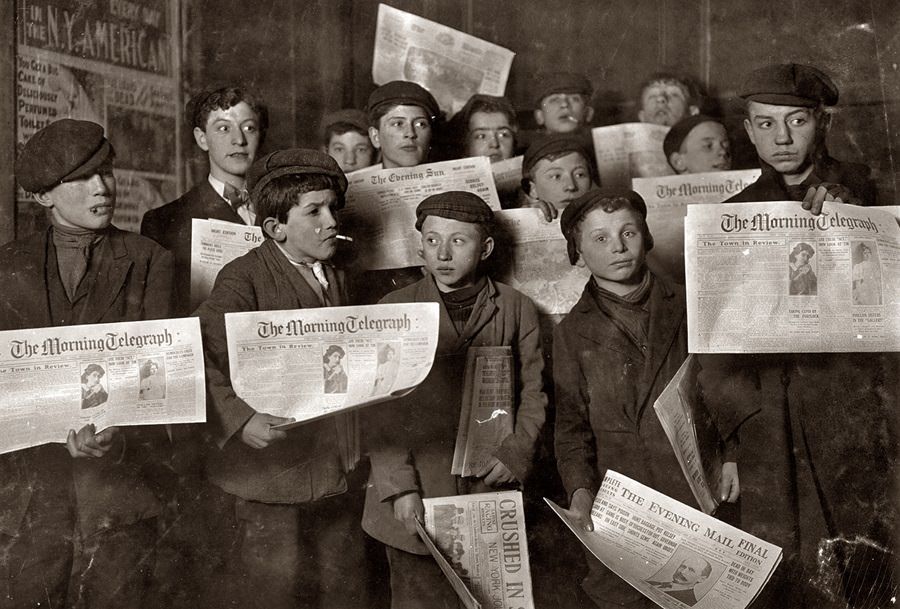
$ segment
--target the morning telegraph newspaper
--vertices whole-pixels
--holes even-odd
[[[591,273],[585,268],[572,265],[568,258],[565,239],[561,232],[559,220],[547,222],[540,210],[528,208],[494,212],[496,252],[503,252],[502,256],[494,255],[491,260],[493,276],[522,292],[532,299],[542,314],[567,314],[580,297]]]
[[[216,220],[207,220],[194,218],[192,222],[191,261],[191,310],[195,310],[209,295],[213,289],[216,277],[223,266],[261,244],[264,239],[261,228]]]
[[[802,209],[798,201],[689,206],[685,227],[687,308],[690,353],[838,352],[900,351],[900,227],[891,212],[874,207],[863,207],[827,202],[817,217]]]
[[[415,229],[415,209],[420,202],[430,195],[451,190],[469,191],[481,197],[494,210],[500,210],[500,203],[494,183],[489,159],[485,157],[472,157],[463,159],[420,165],[414,167],[387,169],[364,169],[349,173],[345,207],[341,212],[342,231],[355,239],[355,248],[358,253],[356,264],[367,270],[399,268],[421,265],[422,261],[417,252],[421,244],[420,235]]]
[[[505,609],[534,609],[522,494],[516,490],[499,492],[423,499],[425,511],[425,531],[474,599],[484,608],[501,607]],[[457,584],[454,588],[465,603],[466,595],[461,593]]]
[[[281,428],[286,428],[353,408],[387,400],[406,394],[422,382],[432,367],[437,343],[439,314],[437,303],[406,303],[363,306],[232,313],[225,314],[226,331],[231,378],[236,394],[256,410],[277,416],[294,418],[296,422]]]
[[[598,127],[591,130],[600,180],[603,185],[609,187],[630,188],[632,178],[664,176],[671,175],[675,173],[666,160],[663,150],[663,142],[670,127],[648,123],[623,123],[613,125]]]
[[[5,401],[0,413],[0,454],[43,444],[66,441],[68,430],[94,424],[98,430],[111,426],[205,422],[205,379],[199,321],[195,318],[54,327],[0,332],[0,393]]]
[[[684,222],[688,205],[700,203],[721,203],[754,182],[762,172],[758,169],[739,170],[654,177],[640,177],[632,179],[632,190],[641,195],[647,206],[647,223],[655,245],[647,256],[654,268],[680,284],[684,284]]]
[[[443,111],[451,115],[459,111],[473,94],[480,93],[496,96],[503,96],[515,53],[497,45],[384,4],[379,4],[377,20],[372,72],[373,81],[379,85],[395,80],[404,80],[418,83],[433,94]]]
[[[591,518],[594,530],[587,533],[552,501],[545,500],[579,539],[603,564],[648,598],[665,609],[680,609],[686,606],[701,609],[744,609],[759,594],[782,559],[782,549],[681,503],[612,470],[608,470],[592,507]]]

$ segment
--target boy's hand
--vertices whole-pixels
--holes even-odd
[[[102,457],[109,451],[112,446],[114,440],[119,431],[119,427],[108,427],[99,433],[95,433],[95,426],[91,423],[81,428],[77,433],[73,430],[69,430],[66,443],[68,451],[73,458]]]
[[[732,503],[736,502],[740,495],[740,489],[737,462],[723,462],[720,485],[720,501]]]
[[[413,536],[417,535],[415,523],[417,519],[421,522],[424,522],[424,506],[419,492],[410,492],[394,499],[393,504],[394,517],[398,520],[403,523],[408,533]]]
[[[820,215],[824,201],[829,201],[854,205],[862,205],[862,200],[857,197],[846,187],[837,183],[823,183],[816,187],[810,187],[807,192],[802,203],[802,208],[809,211],[814,215]]]
[[[527,202],[526,207],[535,208],[540,209],[546,221],[551,223],[559,214],[559,210],[553,205],[541,199],[532,197],[525,192],[525,201]]]
[[[589,532],[593,531],[593,524],[591,520],[591,512],[593,501],[593,497],[588,489],[580,488],[574,492],[569,509],[563,511],[579,525],[585,531]]]
[[[490,461],[478,472],[476,473],[476,477],[483,478],[486,485],[493,487],[515,484],[518,480],[507,467],[495,457],[492,457]]]
[[[287,435],[285,431],[272,429],[275,426],[293,422],[294,418],[279,417],[263,413],[255,413],[247,422],[242,429],[241,434],[241,440],[250,447],[257,449],[262,449],[267,447],[274,442],[284,439]]]

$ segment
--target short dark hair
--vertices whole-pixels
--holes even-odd
[[[157,361],[152,359],[149,359],[142,363],[140,369],[140,374],[141,378],[145,378],[150,376],[150,369],[155,365],[158,371],[160,367]]]
[[[488,113],[503,113],[507,118],[510,125],[514,130],[518,128],[517,116],[515,110],[509,102],[504,98],[491,98],[487,96],[477,96],[477,98],[473,98],[467,113],[467,123],[471,120],[471,116],[477,112]],[[464,126],[468,131],[468,124]]]
[[[644,242],[644,250],[649,251],[653,248],[654,242],[644,215],[626,196],[604,197],[600,197],[586,205],[579,213],[579,217],[563,232],[567,243],[567,251],[571,264],[575,265],[581,255],[578,247],[582,225],[587,214],[596,209],[601,209],[606,213],[612,213],[620,209],[625,208],[633,210],[639,218],[640,228]]]
[[[812,258],[815,254],[815,250],[812,246],[805,242],[802,242],[795,245],[792,251],[789,256],[789,261],[792,262],[794,261],[799,253],[804,251],[808,254],[808,258]]]
[[[686,75],[671,71],[659,71],[654,73],[640,84],[637,101],[639,107],[641,106],[644,92],[649,87],[656,82],[673,83],[679,85],[684,91],[686,95],[686,99],[689,105],[700,105],[702,95],[700,87],[694,79]]]
[[[336,178],[326,175],[313,173],[311,174],[292,174],[276,177],[263,186],[253,202],[256,210],[256,222],[261,228],[266,218],[272,217],[281,223],[286,223],[289,210],[299,203],[299,196],[305,193],[323,190],[332,190],[338,198],[338,209],[344,206],[343,192]]]
[[[87,381],[87,377],[92,373],[97,372],[101,378],[105,375],[105,371],[103,367],[95,363],[90,363],[85,369],[81,376],[81,382],[84,383]]]
[[[344,349],[337,345],[330,345],[326,350],[323,356],[323,363],[327,363],[331,355],[335,353],[339,354],[341,358],[345,357],[346,353]]]
[[[226,110],[242,102],[246,102],[256,114],[258,119],[260,134],[264,137],[268,127],[268,110],[256,94],[246,89],[236,86],[228,86],[219,88],[203,90],[192,97],[186,105],[186,119],[191,128],[197,128],[205,130],[210,113],[215,110]]]
[[[327,126],[323,131],[323,144],[326,148],[330,144],[332,136],[339,136],[349,132],[354,132],[363,136],[368,139],[369,137],[367,132],[363,130],[358,126],[350,123],[341,121]]]

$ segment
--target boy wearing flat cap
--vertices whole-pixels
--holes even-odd
[[[209,298],[197,309],[203,334],[212,431],[218,447],[207,454],[207,476],[232,500],[238,524],[229,566],[226,598],[236,606],[273,608],[366,606],[363,552],[358,509],[347,501],[348,476],[357,463],[345,461],[343,455],[357,453],[354,415],[341,414],[312,422],[286,432],[273,428],[290,420],[256,411],[236,394],[231,384],[224,315],[231,312],[300,309],[348,304],[343,273],[327,263],[335,253],[339,211],[343,206],[348,181],[333,158],[316,150],[294,149],[273,152],[256,161],[248,173],[248,188],[266,239],[263,244],[222,267]]]
[[[537,77],[534,117],[535,122],[549,133],[570,133],[579,131],[588,126],[594,114],[594,108],[590,105],[593,88],[586,76],[582,74],[563,72],[553,72]]]
[[[526,151],[523,160],[522,192],[526,195],[523,207],[535,207],[541,209],[548,221],[558,216],[559,212],[597,183],[596,172],[591,161],[592,157],[584,146],[581,138],[574,134],[544,134],[535,139]]]
[[[377,155],[368,135],[368,118],[365,112],[355,109],[342,109],[325,115],[321,123],[323,152],[327,153],[335,159],[343,172],[347,173],[373,165],[376,160]]]
[[[363,529],[386,545],[391,575],[392,608],[428,608],[457,607],[457,597],[415,532],[415,519],[423,516],[422,498],[467,494],[517,486],[525,482],[532,467],[537,438],[544,422],[547,399],[542,389],[542,361],[537,312],[532,302],[519,292],[486,276],[479,265],[492,254],[494,242],[491,236],[493,213],[480,197],[462,190],[434,194],[421,202],[416,211],[416,227],[422,234],[421,254],[428,274],[416,283],[386,296],[383,303],[435,302],[440,305],[439,339],[434,367],[422,386],[411,396],[397,400],[378,412],[378,419],[366,426],[372,471],[367,493]],[[469,346],[511,346],[514,354],[514,377],[516,381],[514,432],[505,438],[492,459],[475,477],[464,478],[450,473],[459,420],[466,353]]]
[[[381,151],[383,168],[411,167],[427,162],[433,135],[433,129],[441,113],[436,100],[430,93],[418,84],[406,81],[392,81],[375,89],[370,95],[367,106],[369,122],[369,136],[374,147]]]
[[[663,143],[663,149],[669,164],[678,174],[687,174],[726,171],[731,169],[730,141],[724,125],[718,120],[705,115],[692,115],[676,123],[667,133]]]
[[[592,530],[590,514],[593,500],[608,469],[613,469],[689,505],[697,506],[669,441],[652,406],[687,357],[687,326],[683,291],[654,274],[645,264],[646,254],[654,245],[646,223],[646,204],[635,191],[601,188],[586,192],[562,212],[561,223],[571,264],[588,267],[592,274],[579,301],[553,332],[553,372],[556,400],[555,452],[559,471],[570,500],[569,513],[588,531]],[[655,607],[654,603],[642,596],[588,553],[589,573],[581,585],[599,607]],[[736,502],[738,494],[736,465],[729,463],[722,470],[721,498]]]
[[[15,607],[55,606],[139,607],[153,563],[157,520],[162,507],[143,471],[168,443],[164,426],[95,429],[92,424],[69,432],[66,446],[51,444],[0,455],[0,605]],[[114,152],[100,124],[63,118],[35,133],[20,153],[15,168],[18,181],[46,209],[51,226],[46,231],[3,245],[0,275],[4,289],[0,302],[0,330],[144,320],[169,317],[171,302],[172,256],[153,241],[111,225],[116,203],[116,181],[112,171]],[[79,555],[73,557],[73,538],[78,538]]]

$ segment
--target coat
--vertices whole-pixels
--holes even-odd
[[[161,505],[144,475],[145,468],[153,466],[152,459],[168,443],[163,426],[125,427],[119,434],[125,439],[121,452],[114,447],[105,457],[72,459],[62,444],[44,445],[0,456],[0,532],[11,535],[18,532],[35,486],[42,484],[72,484],[77,498],[77,513],[82,534],[88,535],[100,529],[127,525],[160,514]],[[110,226],[106,238],[94,249],[97,273],[81,318],[72,321],[78,325],[168,318],[171,305],[172,255],[148,239]],[[0,331],[54,326],[48,299],[49,289],[45,270],[52,251],[51,234],[49,230],[5,245],[0,252],[0,282],[4,287],[0,300]],[[55,254],[49,262],[55,264]]]
[[[200,318],[206,365],[210,430],[218,448],[208,451],[206,467],[209,480],[225,491],[242,499],[270,503],[299,504],[346,492],[347,486],[339,446],[346,445],[348,438],[340,431],[346,421],[339,415],[316,420],[290,430],[287,438],[260,450],[249,447],[240,440],[241,429],[256,411],[236,394],[231,384],[224,315],[231,312],[285,310],[322,307],[319,298],[300,273],[291,264],[273,241],[267,240],[258,247],[224,266],[217,277],[212,293],[196,312]],[[335,271],[333,302],[340,304],[347,302],[343,273]]]
[[[463,332],[458,333],[446,310],[432,276],[428,275],[415,283],[385,296],[382,303],[437,302],[440,306],[438,345],[433,368],[420,387],[407,397],[363,411],[372,419],[363,426],[369,433],[367,444],[371,470],[363,519],[364,530],[383,543],[412,553],[428,554],[421,541],[407,533],[402,523],[394,518],[392,497],[411,492],[419,492],[423,498],[463,494],[466,489],[460,478],[450,473],[459,422],[466,353],[469,346],[512,346],[515,363],[516,405],[514,432],[504,440],[495,455],[522,482],[526,481],[532,467],[538,436],[545,420],[547,400],[542,388],[543,359],[541,353],[537,311],[529,299],[509,286],[490,280],[479,295]]]

